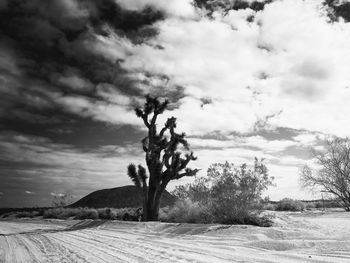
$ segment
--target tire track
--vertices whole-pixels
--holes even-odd
[[[52,262],[88,262],[82,256],[78,255],[71,250],[63,246],[59,243],[53,242],[55,241],[42,234],[38,235],[30,235],[32,241],[39,247],[42,252],[43,256],[45,259],[45,261]]]
[[[98,241],[93,240],[91,236],[87,237],[79,237],[78,232],[74,233],[70,232],[63,233],[57,234],[51,236],[51,238],[55,239],[59,242],[63,242],[69,246],[73,245],[75,249],[84,253],[89,254],[93,256],[98,258],[102,262],[116,262],[117,259],[120,262],[145,262],[142,257],[137,257],[133,255],[135,253],[129,253],[125,252],[122,248],[116,247],[109,245],[104,242]],[[92,250],[95,253],[92,255],[91,253]],[[104,256],[99,256],[101,254]]]
[[[127,253],[135,253],[135,247],[140,255],[154,255],[149,260],[153,262],[158,259],[159,255],[165,255],[160,259],[165,260],[169,260],[169,258],[173,258],[177,262],[181,261],[184,262],[209,262],[218,261],[222,262],[227,261],[232,262],[232,255],[223,255],[224,250],[215,248],[215,246],[211,247],[210,250],[203,248],[202,246],[190,241],[174,239],[167,239],[161,238],[161,240],[156,236],[154,234],[152,239],[146,238],[141,238],[135,239],[134,233],[129,233],[129,235],[115,235],[107,234],[110,233],[104,230],[99,230],[97,236],[92,232],[95,230],[86,230],[87,233],[76,233],[76,236],[82,236],[87,235],[94,240],[94,235],[105,244],[109,242],[114,241],[115,246],[117,241],[119,246],[121,242],[125,246],[127,243],[131,249]],[[205,256],[205,260],[199,260],[204,254]],[[128,237],[132,237],[132,239],[128,239]]]

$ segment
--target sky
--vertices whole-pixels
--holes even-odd
[[[264,158],[270,174],[275,177],[275,186],[270,188],[266,194],[274,201],[285,197],[308,199],[320,197],[300,188],[298,171],[306,164],[313,165],[310,147],[321,149],[323,140],[330,136],[346,137],[350,135],[350,119],[347,114],[350,97],[350,5],[349,1],[281,0],[269,1],[201,0],[51,0],[0,0],[0,207],[46,206],[52,204],[53,197],[67,192],[75,200],[95,190],[132,184],[126,173],[128,163],[145,163],[140,141],[147,133],[134,112],[135,106],[142,105],[146,94],[170,100],[170,109],[163,114],[158,126],[172,115],[178,119],[177,129],[186,133],[191,147],[198,159],[190,167],[201,169],[199,176],[204,176],[210,164],[228,161],[238,165],[245,163],[252,164],[255,157]],[[190,182],[192,178],[171,182],[168,189],[172,190],[175,185]]]

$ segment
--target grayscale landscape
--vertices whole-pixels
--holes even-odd
[[[0,0],[0,263],[101,262],[209,262],[265,262],[350,262],[350,0]]]

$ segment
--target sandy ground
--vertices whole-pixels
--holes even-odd
[[[264,228],[249,226],[197,225],[187,224],[173,224],[152,222],[146,223],[110,221],[58,221],[32,220],[0,221],[0,262],[97,262],[246,262],[350,262],[350,213],[341,212],[311,213],[290,213],[276,212],[275,225],[269,228]]]

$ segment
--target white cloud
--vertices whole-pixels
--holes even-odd
[[[56,197],[63,197],[67,195],[64,193],[55,193],[51,192],[50,195]]]
[[[31,194],[29,195],[34,194],[34,192],[26,190],[25,193],[27,194]]]
[[[314,196],[310,193],[303,190],[300,185],[299,178],[299,172],[300,172],[298,167],[289,166],[271,165],[268,166],[270,174],[275,176],[275,181],[276,187],[271,187],[267,190],[266,194],[273,200],[279,200],[283,198],[287,197],[295,199],[309,199],[318,198],[318,196]]]
[[[75,90],[82,91],[90,91],[93,89],[93,85],[90,81],[79,76],[72,74],[71,74],[64,76],[60,76],[57,81],[59,84],[67,86]]]
[[[195,138],[191,138],[188,140],[191,146],[195,148],[197,147],[204,148],[227,148],[240,147],[249,148],[249,147],[258,149],[263,152],[268,154],[281,152],[291,146],[298,146],[300,143],[290,140],[268,140],[261,136],[256,135],[254,136],[241,137],[239,136],[229,136],[229,140],[205,139]]]
[[[350,89],[344,88],[350,85],[350,53],[348,46],[350,39],[350,25],[344,22],[328,23],[328,19],[321,9],[319,0],[284,0],[274,2],[265,6],[264,10],[256,13],[254,23],[247,22],[247,17],[255,13],[251,10],[232,10],[225,15],[218,12],[214,13],[214,20],[203,17],[194,19],[172,17],[157,23],[159,35],[144,44],[135,46],[128,44],[123,45],[128,52],[128,56],[121,66],[134,73],[130,75],[138,79],[144,71],[156,74],[164,74],[170,77],[173,84],[185,86],[185,97],[180,101],[181,107],[172,113],[178,118],[184,130],[190,134],[203,134],[214,131],[229,132],[252,132],[255,122],[269,115],[277,115],[268,121],[275,127],[285,127],[315,131],[343,136],[350,135],[350,121],[347,117],[346,105],[350,97]],[[210,98],[212,103],[203,106],[200,98]],[[130,1],[129,5],[140,6],[140,1]],[[112,50],[121,50],[114,44]]]
[[[81,96],[66,96],[56,95],[56,103],[60,104],[65,110],[87,117],[92,117],[93,119],[115,124],[129,124],[140,125],[141,123],[135,115],[133,109],[126,106],[124,101],[122,97],[116,97],[112,99],[115,103],[111,103],[104,101],[93,101],[87,97]],[[123,105],[116,104],[116,103],[120,103]],[[112,92],[111,96],[114,94]]]
[[[314,146],[319,140],[323,140],[326,138],[325,135],[318,133],[302,133],[298,135],[293,137],[293,139],[302,145],[307,146]]]

